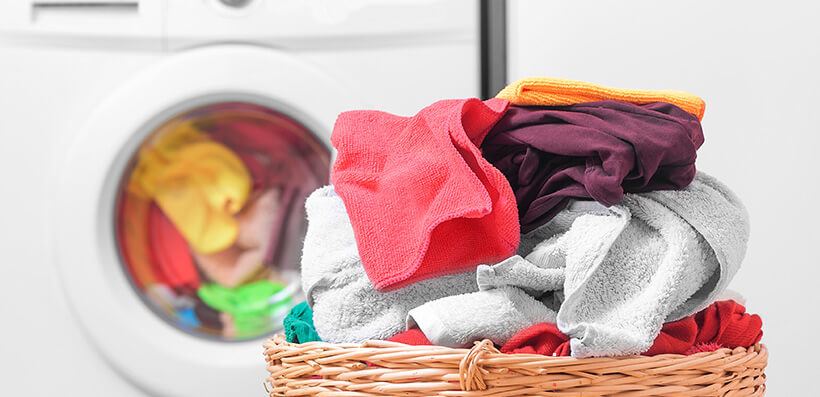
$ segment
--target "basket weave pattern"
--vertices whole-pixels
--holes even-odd
[[[270,396],[520,396],[524,395],[582,397],[615,396],[620,397],[673,396],[690,397],[721,396],[744,397],[765,395],[765,369],[768,353],[766,347],[759,344],[749,348],[723,349],[686,356],[670,354],[650,357],[640,356],[582,359],[524,354],[502,354],[487,340],[477,342],[472,349],[454,349],[436,346],[412,346],[386,341],[373,341],[362,344],[333,344],[321,342],[289,344],[282,335],[277,335],[264,344]]]

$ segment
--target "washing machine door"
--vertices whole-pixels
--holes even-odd
[[[174,396],[261,395],[266,372],[262,345],[264,338],[280,330],[282,318],[301,298],[298,278],[300,246],[305,226],[303,200],[312,190],[327,183],[331,159],[330,132],[338,112],[354,107],[357,100],[339,82],[291,55],[264,48],[237,45],[209,47],[170,55],[163,61],[126,82],[92,113],[67,150],[57,172],[58,183],[51,215],[56,262],[66,295],[92,343],[118,371],[150,394]]]

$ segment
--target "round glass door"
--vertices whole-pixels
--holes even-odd
[[[303,203],[309,193],[328,182],[330,158],[329,150],[302,124],[284,114],[260,105],[246,102],[223,102],[198,107],[173,116],[154,129],[135,151],[121,180],[117,196],[115,226],[118,249],[126,273],[137,292],[152,309],[173,326],[194,334],[231,341],[257,338],[281,329],[282,320],[292,306],[303,299],[299,286],[299,262],[306,225]]]

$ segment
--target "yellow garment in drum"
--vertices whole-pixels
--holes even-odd
[[[181,123],[153,145],[142,150],[132,175],[129,190],[138,195],[154,199],[158,205],[195,251],[202,253],[218,252],[231,246],[238,236],[238,225],[233,215],[240,211],[248,199],[252,183],[249,172],[239,157],[225,145],[212,141],[188,123]]]

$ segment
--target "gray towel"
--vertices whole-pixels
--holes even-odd
[[[576,202],[543,227],[523,237],[520,253],[527,258],[514,257],[494,266],[480,266],[477,273],[477,282],[483,291],[428,303],[409,312],[408,324],[417,324],[433,343],[456,347],[467,346],[473,340],[488,338],[499,344],[504,344],[511,335],[550,316],[551,309],[560,304],[556,319],[559,329],[571,337],[572,354],[577,357],[629,355],[647,351],[664,323],[690,315],[708,306],[723,291],[738,268],[744,254],[749,232],[747,214],[739,201],[726,187],[701,172],[689,187],[679,191],[663,191],[641,194],[626,194],[621,204],[606,209],[596,203]],[[533,308],[533,302],[539,302],[543,309]],[[562,290],[559,281],[564,271]],[[542,241],[533,247],[536,238]]]
[[[578,357],[627,355],[645,352],[652,344],[664,322],[673,321],[692,314],[708,306],[725,288],[738,269],[745,251],[749,230],[748,217],[741,203],[727,188],[712,177],[699,173],[691,185],[681,190],[626,195],[621,204],[610,208],[611,216],[587,215],[577,218],[570,230],[554,241],[536,247],[528,258],[563,255],[566,260],[565,299],[556,318],[559,329],[571,337],[572,355]]]
[[[405,330],[406,316],[411,309],[427,302],[451,295],[477,291],[474,272],[460,274],[423,281],[398,290],[385,293],[376,291],[364,271],[356,246],[353,230],[343,203],[330,185],[314,191],[306,201],[308,227],[303,248],[302,265],[302,285],[313,312],[315,327],[322,340],[333,343],[358,342],[374,339],[387,339]]]
[[[740,199],[724,184],[708,174],[699,172],[691,185],[682,191],[662,191],[646,193],[642,195],[663,205],[682,218],[696,230],[713,251],[719,265],[719,269],[699,292],[683,305],[670,314],[668,321],[673,321],[687,316],[704,309],[712,303],[719,300],[719,296],[725,292],[729,284],[739,269],[745,255],[750,232],[750,223],[748,214]]]
[[[433,344],[452,347],[469,347],[477,340],[490,339],[496,344],[501,345],[518,332],[532,325],[543,322],[555,322],[555,312],[519,288],[505,286],[498,288],[466,294],[451,296],[427,303],[410,311],[407,320],[407,328],[418,326]]]
[[[476,279],[479,289],[483,291],[506,286],[511,286],[521,288],[530,295],[539,296],[545,292],[562,289],[565,274],[562,258],[548,258],[546,262],[537,266],[517,254],[493,266],[479,265],[476,272]]]
[[[441,299],[427,303],[410,311],[408,315],[408,327],[417,326],[433,344],[452,347],[470,347],[475,340],[487,338],[502,346],[510,337],[524,329],[542,322],[555,322],[558,307],[562,299],[561,291],[564,281],[564,265],[562,256],[552,260],[540,261],[537,266],[518,254],[493,266],[481,265],[477,268],[476,281],[481,291]],[[549,222],[534,231],[523,236],[518,252],[522,255],[531,251],[538,241],[548,241],[569,229],[577,217],[590,213],[609,213],[606,208],[594,202],[589,203],[572,204]]]

